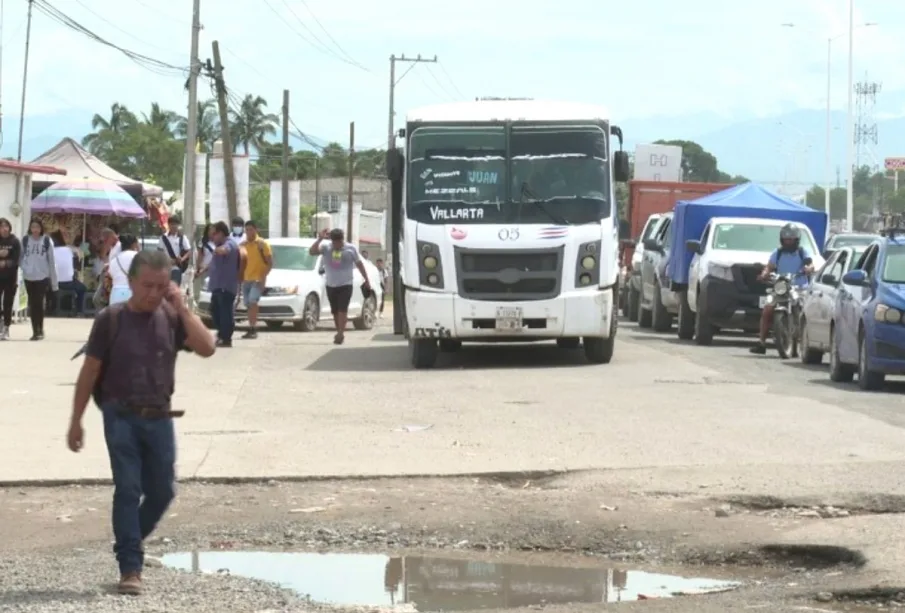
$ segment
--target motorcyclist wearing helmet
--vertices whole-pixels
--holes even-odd
[[[809,276],[813,271],[813,264],[812,255],[804,248],[800,246],[801,230],[795,224],[787,223],[780,230],[780,247],[772,253],[767,264],[757,279],[763,282],[774,272],[783,275],[792,275],[793,282],[800,287],[806,286],[809,281]],[[771,329],[774,307],[771,303],[763,307],[760,323],[759,340],[758,344],[751,348],[751,353],[762,355],[766,353],[766,342]]]

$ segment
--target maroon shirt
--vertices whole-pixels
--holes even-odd
[[[153,312],[146,313],[133,311],[124,306],[104,309],[95,320],[90,335],[86,352],[89,356],[106,362],[101,381],[101,394],[104,402],[117,401],[127,406],[168,408],[175,388],[175,370],[176,358],[180,349],[185,349],[186,331],[181,318],[171,307],[163,305]],[[111,325],[113,317],[117,318],[115,338],[111,338]]]

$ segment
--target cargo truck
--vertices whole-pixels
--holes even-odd
[[[662,214],[673,211],[676,203],[681,200],[693,200],[732,187],[730,183],[668,182],[641,180],[631,180],[629,190],[629,199],[625,214],[629,235],[621,237],[621,289],[620,302],[624,315],[632,321],[638,321],[641,290],[641,263],[643,255],[643,241],[654,235],[662,221]]]

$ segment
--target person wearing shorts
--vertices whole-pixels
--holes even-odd
[[[364,286],[367,291],[371,288],[366,269],[357,248],[353,244],[345,242],[343,230],[339,229],[324,230],[309,251],[312,256],[320,255],[325,272],[326,293],[337,332],[333,343],[338,345],[344,343],[344,333],[348,318],[348,309],[354,290],[354,269],[358,269],[364,280]],[[328,243],[323,241],[329,239]]]
[[[249,329],[241,338],[247,339],[257,338],[257,325],[258,307],[260,299],[266,286],[266,279],[272,267],[272,250],[268,242],[259,236],[257,227],[254,221],[250,220],[245,224],[245,242],[241,245],[246,254],[246,266],[244,271],[242,287],[242,299],[247,309]]]

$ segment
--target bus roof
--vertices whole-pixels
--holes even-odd
[[[478,100],[434,105],[418,108],[410,111],[407,116],[407,122],[473,122],[496,121],[579,121],[584,120],[609,121],[608,110],[601,106],[582,103],[528,100]]]

